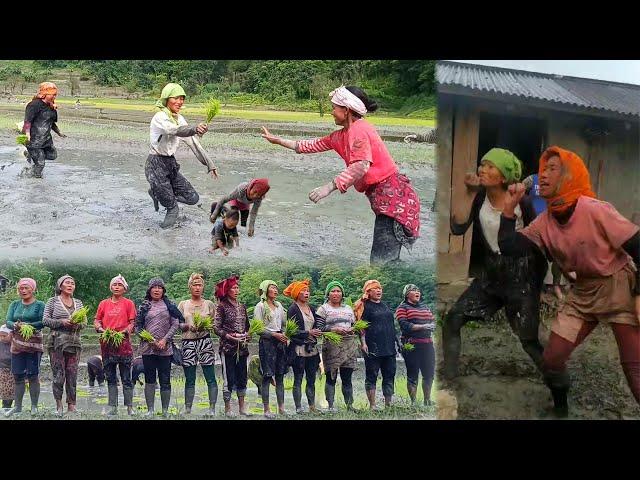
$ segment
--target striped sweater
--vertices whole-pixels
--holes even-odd
[[[63,304],[60,296],[54,296],[48,300],[45,306],[43,316],[43,324],[51,330],[48,341],[47,348],[64,351],[79,351],[81,348],[80,331],[83,327],[82,325],[77,329],[68,329],[63,326],[62,321],[70,319],[70,315],[76,310],[82,308],[83,304],[81,300],[73,298],[74,307],[71,313]]]
[[[410,343],[424,343],[430,341],[432,334],[436,327],[435,319],[429,308],[424,303],[413,304],[406,301],[397,307],[395,314],[396,319],[399,323],[403,342]],[[413,330],[413,325],[426,325],[426,329]]]

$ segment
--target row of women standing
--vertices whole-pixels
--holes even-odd
[[[274,418],[269,401],[269,386],[275,383],[278,412],[284,415],[284,378],[290,366],[294,374],[293,397],[297,413],[302,413],[302,380],[306,377],[306,395],[310,411],[317,411],[315,403],[315,382],[320,360],[319,337],[329,330],[342,336],[340,344],[323,343],[322,356],[327,377],[325,392],[330,411],[334,411],[335,385],[340,374],[344,399],[347,409],[353,409],[353,389],[351,380],[360,348],[364,355],[366,374],[365,388],[371,409],[376,408],[376,380],[381,372],[385,404],[389,405],[393,396],[397,342],[394,321],[398,321],[402,333],[400,345],[411,344],[413,349],[402,349],[407,365],[408,388],[412,403],[416,399],[418,376],[422,373],[425,405],[429,403],[435,360],[431,336],[435,328],[435,321],[429,309],[420,301],[421,293],[415,285],[407,285],[404,290],[404,300],[395,313],[382,301],[382,286],[375,280],[368,281],[353,309],[344,303],[344,289],[340,282],[330,282],[325,290],[326,302],[317,309],[309,305],[310,281],[295,281],[282,292],[294,301],[286,312],[277,298],[280,289],[274,281],[264,280],[259,289],[261,300],[254,308],[254,317],[263,321],[265,328],[259,338],[259,354],[262,379],[261,392],[266,418]],[[238,301],[240,289],[237,275],[217,283],[214,292],[218,304],[204,298],[205,281],[202,275],[193,273],[188,280],[191,298],[176,305],[167,298],[164,282],[159,278],[150,279],[145,298],[137,310],[133,302],[125,297],[129,285],[120,274],[110,281],[111,296],[99,303],[93,327],[100,333],[108,329],[125,333],[124,341],[117,347],[101,341],[101,350],[108,387],[109,415],[116,415],[118,402],[117,369],[122,382],[124,403],[129,414],[133,414],[133,385],[131,379],[133,352],[131,336],[146,330],[155,340],[140,342],[139,353],[143,359],[145,378],[144,394],[149,416],[154,414],[156,385],[159,381],[162,413],[167,416],[171,395],[171,363],[175,347],[173,340],[178,329],[182,330],[182,361],[185,377],[185,413],[191,413],[195,395],[196,369],[200,363],[208,388],[209,404],[207,415],[214,415],[218,391],[215,373],[215,350],[210,331],[196,326],[195,315],[213,317],[213,331],[219,338],[219,353],[221,358],[225,415],[235,416],[231,409],[231,394],[236,391],[240,415],[248,415],[245,402],[247,384],[248,332],[250,326],[246,306]],[[40,358],[44,350],[42,330],[45,326],[51,329],[47,346],[53,374],[53,390],[57,414],[63,414],[63,392],[65,388],[68,411],[76,410],[76,379],[81,348],[80,331],[84,325],[71,322],[72,313],[82,307],[82,302],[74,297],[75,280],[66,274],[56,282],[56,295],[45,304],[34,297],[37,286],[33,279],[23,278],[18,283],[19,300],[12,302],[7,313],[6,331],[11,333],[11,378],[2,377],[3,386],[10,380],[15,384],[15,406],[6,415],[21,414],[26,379],[29,381],[32,413],[38,410]],[[289,339],[283,334],[287,317],[295,320],[298,332]],[[370,325],[360,336],[354,332],[353,325],[356,319],[367,321]],[[21,335],[21,326],[26,323],[34,327],[35,333],[27,340]]]

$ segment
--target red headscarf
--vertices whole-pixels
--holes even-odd
[[[238,284],[239,276],[232,276],[228,278],[217,283],[215,287],[215,293],[216,298],[221,299],[225,298],[232,287]]]
[[[255,188],[258,197],[262,197],[268,192],[270,188],[269,181],[267,178],[257,178],[259,179],[254,179],[250,181],[248,186],[247,191],[248,192]]]
[[[554,156],[559,156],[566,173],[562,180],[557,192],[553,197],[545,198],[548,210],[552,213],[562,213],[575,204],[580,196],[597,197],[591,189],[590,176],[588,171],[582,159],[575,153],[556,146],[553,146],[546,149],[541,156],[539,163],[539,176],[543,172],[549,159]]]

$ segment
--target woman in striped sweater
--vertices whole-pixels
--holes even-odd
[[[55,296],[49,299],[44,309],[43,324],[51,329],[48,344],[48,349],[53,378],[52,387],[53,393],[56,403],[56,409],[57,415],[63,415],[62,395],[65,388],[68,407],[68,412],[76,412],[76,393],[78,364],[82,348],[80,336],[80,330],[85,326],[81,323],[73,323],[70,318],[76,310],[80,309],[83,305],[82,301],[73,297],[76,286],[74,278],[68,275],[64,275],[56,281]]]
[[[432,313],[426,305],[420,302],[421,293],[417,285],[409,284],[404,287],[403,292],[404,301],[396,309],[395,316],[400,326],[401,333],[402,353],[405,360],[407,372],[407,388],[412,404],[415,404],[418,385],[419,373],[422,373],[422,386],[424,398],[424,405],[431,405],[430,396],[435,370],[435,353],[432,336],[436,326]]]
[[[402,246],[410,248],[419,235],[420,219],[420,201],[408,178],[400,173],[396,164],[374,127],[362,118],[366,113],[375,111],[378,107],[375,101],[370,100],[362,90],[354,86],[346,87],[342,86],[330,93],[333,109],[332,114],[336,124],[343,128],[319,139],[295,141],[282,139],[273,135],[264,127],[262,136],[269,142],[294,150],[298,153],[315,153],[334,150],[344,159],[347,167],[331,182],[315,189],[308,196],[315,204],[336,190],[345,193],[352,185],[358,191],[367,195],[372,209],[376,216],[370,260],[374,263],[383,263],[399,259]]]

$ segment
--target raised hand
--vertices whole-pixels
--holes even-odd
[[[526,190],[524,183],[517,183],[515,184],[509,185],[505,196],[504,203],[503,215],[508,218],[513,218],[515,214],[514,215],[515,207],[517,206],[524,195]]]

